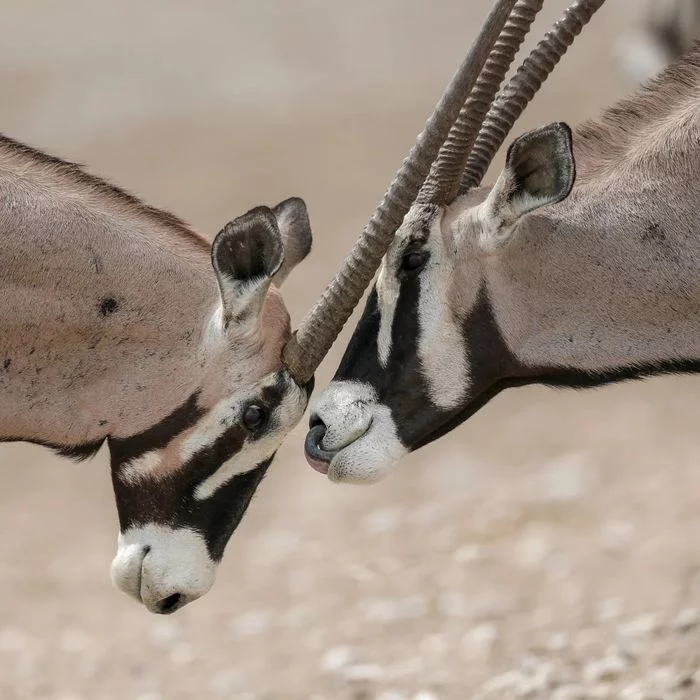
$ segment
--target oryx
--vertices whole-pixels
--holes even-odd
[[[293,197],[272,208],[258,207],[225,225],[211,244],[183,222],[88,174],[82,168],[1,136],[0,141],[0,441],[22,440],[48,446],[65,455],[85,459],[107,442],[121,531],[112,570],[115,583],[154,612],[168,614],[205,593],[213,583],[217,563],[285,435],[299,422],[306,407],[315,370],[335,337],[339,295],[348,314],[356,304],[446,139],[516,1],[497,0],[473,46],[339,276],[293,337],[287,312],[277,287],[311,249],[311,231],[304,202]]]
[[[700,371],[700,45],[696,47],[642,91],[572,131],[563,123],[552,123],[516,138],[508,149],[503,170],[492,187],[477,187],[495,150],[547,71],[522,70],[496,101],[473,150],[469,138],[462,141],[449,168],[443,154],[384,257],[379,276],[332,383],[317,398],[305,449],[311,464],[335,481],[370,482],[381,478],[397,459],[451,431],[505,387],[533,383],[570,387],[588,387],[651,374]],[[528,87],[525,97],[516,87]]]

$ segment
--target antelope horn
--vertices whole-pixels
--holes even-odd
[[[515,122],[570,46],[605,0],[577,0],[566,10],[564,14],[523,62],[513,77],[501,91],[486,117],[467,161],[461,184],[462,192],[479,185],[490,164]]]
[[[542,8],[543,0],[518,0],[513,9],[487,60],[471,94],[462,108],[459,115],[439,153],[418,196],[418,202],[442,204],[450,203],[458,193],[462,174],[480,128],[502,82],[537,14]]]
[[[298,385],[307,383],[341,331],[372,279],[399,226],[415,199],[462,106],[469,95],[490,52],[514,5],[516,0],[497,0],[464,61],[454,76],[412,149],[354,247],[343,263],[339,272],[330,283],[313,309],[308,313],[295,333],[283,348],[282,361]]]

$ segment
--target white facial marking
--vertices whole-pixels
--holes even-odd
[[[487,253],[494,253],[504,246],[511,238],[517,230],[517,222],[522,216],[551,202],[548,196],[536,196],[526,191],[522,191],[514,198],[509,198],[508,193],[512,190],[515,176],[512,170],[505,168],[486,199],[474,209],[474,214],[479,222],[479,244],[482,250]]]
[[[213,444],[220,435],[238,419],[237,400],[227,397],[219,402],[199,420],[191,432],[185,439],[180,449],[180,458],[184,464],[203,449]]]
[[[449,289],[452,279],[450,272],[452,263],[445,249],[440,230],[440,219],[436,217],[430,237],[430,260],[420,275],[420,289],[418,313],[419,326],[418,353],[424,376],[427,382],[431,401],[441,409],[450,409],[459,405],[462,401],[469,384],[469,371],[465,342],[458,318],[453,314],[449,301]]]
[[[283,431],[275,431],[267,432],[261,437],[255,440],[248,438],[239,452],[235,454],[221,466],[218,470],[199,485],[194,494],[196,500],[204,500],[212,496],[218,489],[229,481],[235,476],[252,470],[271,457],[274,452],[278,449],[285,435]],[[281,415],[280,421],[283,426],[293,425],[290,419],[290,410],[285,411],[283,405],[275,409],[274,416]]]
[[[323,440],[323,449],[340,451],[332,458],[327,477],[334,482],[362,484],[379,481],[394,463],[407,453],[407,449],[400,443],[390,409],[377,401],[376,393],[370,385],[351,381],[333,381],[321,395],[315,411],[328,428]]]
[[[112,564],[112,578],[116,586],[145,605],[151,612],[158,612],[157,604],[175,593],[183,597],[183,602],[188,603],[204,595],[214,583],[216,572],[216,563],[211,559],[203,536],[192,530],[151,523],[143,526],[131,528],[119,535],[117,553]]]
[[[119,473],[120,478],[127,483],[134,484],[157,470],[161,463],[162,455],[159,450],[144,453],[139,457],[131,460],[125,464]]]
[[[288,430],[297,424],[303,414],[306,404],[306,396],[304,391],[291,382],[286,389],[282,402],[274,409],[269,417],[270,424],[280,426],[276,429],[263,428],[259,438],[248,437],[239,451],[223,464],[220,468],[197,487],[194,495],[197,500],[207,499],[235,476],[252,470],[271,457],[281,444]],[[211,417],[201,429],[187,440],[182,450],[183,460],[187,454],[191,457],[204,447],[211,444],[228,428],[239,419],[245,401],[238,402],[232,407],[230,402],[219,402],[211,413]]]
[[[380,324],[377,342],[379,363],[385,368],[388,362],[392,343],[392,329],[400,288],[398,281],[391,272],[387,273],[386,268],[382,265],[376,284],[378,309],[380,316]]]

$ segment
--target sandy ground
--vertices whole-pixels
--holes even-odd
[[[108,572],[118,532],[105,454],[78,466],[31,446],[9,445],[0,450],[0,697],[75,700],[344,700],[443,700],[481,697],[680,699],[700,697],[700,630],[695,607],[700,608],[698,487],[697,378],[668,378],[580,393],[531,388],[504,394],[449,437],[407,459],[388,481],[370,488],[333,486],[306,466],[301,450],[304,424],[291,435],[228,549],[215,589],[206,597],[167,620],[150,615],[111,586]],[[351,3],[312,1],[64,0],[60,3],[6,0],[2,8],[3,40],[0,44],[1,131],[76,161],[214,234],[225,221],[256,205],[300,194],[309,205],[316,238],[315,250],[284,290],[295,319],[310,305],[366,220],[462,55],[489,3],[484,0],[357,0]],[[554,119],[575,123],[629,90],[613,61],[612,41],[638,16],[635,0],[614,0],[602,11],[521,121],[518,131]],[[565,0],[551,0],[538,25],[537,36],[563,10]],[[318,375],[318,386],[329,380],[347,332]]]

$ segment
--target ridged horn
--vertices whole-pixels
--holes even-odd
[[[418,196],[419,202],[442,204],[451,202],[459,191],[461,179],[467,160],[484,120],[505,77],[537,14],[542,8],[543,0],[518,0],[513,9],[487,60],[471,94],[462,108],[459,115],[439,153]]]
[[[359,239],[314,307],[307,315],[283,349],[282,361],[298,385],[307,383],[341,331],[372,279],[401,222],[413,203],[436,157],[463,105],[473,88],[485,62],[514,5],[516,0],[496,0],[479,34],[462,64],[452,79],[434,111]]]
[[[543,39],[522,63],[513,77],[501,91],[488,113],[468,159],[462,178],[461,191],[466,191],[480,184],[495,155],[518,118],[562,57],[598,9],[604,4],[605,0],[577,0],[565,12]]]

